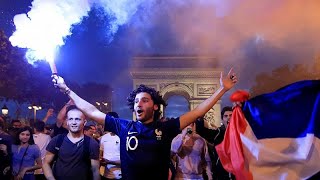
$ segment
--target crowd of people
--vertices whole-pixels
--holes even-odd
[[[130,109],[134,112],[136,119],[130,120],[119,118],[118,114],[114,112],[104,113],[80,97],[67,86],[62,77],[53,75],[53,84],[71,99],[60,111],[53,128],[46,128],[46,121],[54,112],[50,109],[42,121],[37,121],[32,128],[27,126],[23,127],[18,120],[13,120],[9,131],[5,128],[4,123],[0,121],[0,179],[47,179],[51,180],[78,179],[182,179],[235,179],[232,175],[224,170],[215,151],[215,146],[220,143],[223,138],[224,132],[232,113],[232,107],[222,108],[222,126],[210,130],[202,118],[217,102],[225,93],[235,85],[237,78],[231,70],[227,75],[220,78],[220,88],[194,109],[176,118],[161,118],[160,106],[167,106],[159,92],[152,88],[142,85],[130,93],[127,99]],[[93,120],[94,124],[88,125],[87,119]]]

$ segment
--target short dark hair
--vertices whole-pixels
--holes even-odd
[[[67,107],[66,110],[66,115],[69,111],[74,110],[75,110],[75,109],[80,111],[80,109],[75,105],[71,105]]]
[[[228,106],[227,106],[223,107],[223,108],[221,112],[221,118],[223,118],[224,113],[227,111],[232,111],[233,110],[232,107]]]
[[[12,124],[16,122],[21,123],[21,121],[16,119],[15,119],[11,121],[11,125],[14,125]]]
[[[119,118],[119,115],[115,112],[109,112],[106,114],[115,118]]]
[[[86,118],[85,114],[75,105],[71,105],[66,108],[66,113],[65,117],[67,118],[67,115],[69,111],[73,110],[77,110],[81,112],[84,116],[84,118]]]
[[[42,121],[36,121],[34,124],[34,128],[39,132],[43,132],[45,128],[45,123]]]
[[[84,126],[83,130],[86,131],[90,130],[92,128],[89,126]]]
[[[145,85],[141,84],[138,88],[132,91],[127,98],[127,102],[129,107],[132,111],[134,111],[134,107],[135,99],[136,95],[143,92],[150,94],[151,97],[154,103],[154,104],[158,106],[158,110],[155,110],[153,119],[155,120],[159,120],[160,116],[162,112],[160,110],[160,105],[167,106],[166,102],[164,100],[160,94],[160,92],[155,90],[156,89],[148,87]]]
[[[33,136],[33,132],[32,129],[28,126],[26,126],[22,128],[18,128],[20,129],[17,131],[15,139],[14,144],[19,145],[20,145],[21,142],[20,141],[19,135],[23,132],[25,131],[29,131],[30,133],[30,138],[28,142],[30,145],[36,144],[34,142]]]
[[[53,129],[52,125],[47,124],[45,127],[46,130],[52,130]]]

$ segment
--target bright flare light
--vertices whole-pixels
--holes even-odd
[[[13,46],[17,46],[23,48],[28,48],[26,56],[29,63],[33,64],[37,60],[47,60],[52,65],[54,65],[54,56],[58,47],[63,45],[65,37],[71,34],[71,26],[74,24],[80,23],[83,17],[87,15],[90,8],[89,0],[34,0],[30,11],[26,14],[19,14],[14,17],[14,23],[17,29],[9,39]]]
[[[56,71],[54,64],[55,55],[58,48],[64,44],[65,37],[71,34],[72,25],[76,24],[81,22],[83,17],[88,15],[88,13],[93,5],[95,5],[103,8],[105,15],[110,16],[108,28],[106,26],[110,36],[109,42],[113,40],[113,36],[118,30],[119,26],[129,23],[131,19],[136,13],[140,7],[150,9],[156,1],[154,0],[34,0],[30,11],[26,14],[19,14],[14,17],[14,23],[17,29],[9,39],[13,46],[17,46],[23,48],[28,48],[26,55],[28,61],[31,65],[37,60],[44,60],[49,61],[52,72]]]

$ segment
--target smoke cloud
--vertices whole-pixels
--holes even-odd
[[[74,0],[33,0],[31,10],[26,14],[19,14],[14,17],[14,23],[17,29],[9,39],[13,45],[23,48],[28,48],[27,57],[30,64],[35,60],[44,59],[53,59],[56,48],[63,45],[65,37],[71,34],[70,30],[72,25],[81,22],[82,17],[87,15],[87,14],[90,9],[89,2],[86,0],[72,1]]]
[[[178,54],[211,55],[216,56],[226,64],[240,63],[247,65],[255,62],[271,66],[275,63],[281,61],[285,63],[300,62],[318,55],[320,44],[320,20],[320,1],[310,1],[286,0],[282,1],[272,0],[257,1],[253,0],[245,0],[241,1],[235,0],[155,0],[82,0],[76,1],[70,0],[33,0],[31,11],[26,14],[18,15],[13,19],[17,29],[10,39],[13,45],[26,48],[33,52],[35,59],[43,59],[50,55],[55,48],[63,45],[66,37],[71,34],[72,26],[81,22],[82,18],[86,16],[92,7],[98,7],[103,9],[101,16],[107,18],[105,30],[109,35],[105,40],[110,43],[116,35],[120,27],[125,27],[127,36],[123,40],[123,46],[127,47],[132,54]]]
[[[291,52],[297,52],[298,47],[300,52],[316,53],[319,49],[320,36],[318,34],[320,27],[320,21],[318,21],[320,14],[320,1],[306,1],[308,2],[285,0],[286,1],[266,0],[262,1],[246,0],[241,1],[235,0],[202,0],[198,1],[186,0],[183,1],[179,0],[163,0],[157,2],[149,16],[148,21],[143,22],[148,28],[135,26],[133,21],[134,36],[144,37],[146,47],[157,47],[158,42],[152,43],[154,37],[150,36],[150,23],[153,31],[157,31],[158,35],[167,34],[169,30],[173,36],[173,41],[178,42],[178,48],[185,52],[191,52],[195,54],[217,54],[223,57],[233,54],[240,51],[244,51],[254,47],[257,48],[265,46]],[[166,32],[156,30],[160,27],[169,27]],[[143,42],[139,42],[143,46]]]
[[[119,27],[128,23],[130,19],[137,11],[139,7],[145,7],[154,1],[133,0],[135,1],[127,0],[96,0],[92,1],[88,0],[40,0],[34,0],[30,11],[26,14],[19,14],[14,17],[14,22],[16,30],[9,39],[13,46],[17,46],[23,48],[28,48],[26,56],[29,62],[32,63],[36,60],[53,60],[57,49],[65,43],[65,38],[72,34],[72,26],[81,23],[82,19],[87,16],[92,7],[99,7],[103,9],[103,17],[108,17],[109,22],[108,25],[107,30],[110,37],[109,41],[112,41],[113,35],[117,32]]]
[[[106,81],[107,77],[114,83],[120,82],[132,88],[126,61],[132,56],[144,54],[169,55],[216,56],[220,64],[229,68],[233,66],[236,72],[240,73],[239,81],[244,88],[250,88],[256,74],[260,72],[268,72],[272,69],[283,64],[289,64],[302,63],[311,64],[316,56],[320,56],[320,1],[316,0],[303,1],[299,0],[214,0],[78,0],[34,0],[31,9],[27,14],[18,15],[13,19],[17,29],[10,39],[13,45],[29,49],[29,53],[33,59],[43,59],[50,58],[57,47],[63,46],[68,37],[72,34],[72,29],[89,15],[93,14],[103,21],[98,27],[107,33],[100,33],[101,30],[94,30],[89,32],[97,32],[94,37],[99,36],[107,36],[102,38],[108,45],[101,47],[102,51],[108,51],[105,56],[97,56],[100,45],[84,45],[80,52],[75,51],[74,55],[68,56],[70,66],[76,62],[78,68],[82,68],[78,79]],[[89,46],[94,46],[96,51],[91,53]],[[98,70],[97,63],[100,68],[113,67],[106,70]],[[82,73],[83,69],[91,69],[90,73]],[[99,62],[86,63],[89,58]],[[92,13],[93,8],[98,9],[97,14]],[[85,63],[79,63],[81,58]],[[72,47],[67,50],[72,52]],[[75,72],[72,77],[77,77]],[[123,96],[127,96],[126,90]],[[73,47],[78,45],[72,44]]]
[[[320,56],[320,38],[319,34],[320,30],[320,1],[310,1],[286,0],[282,1],[272,0],[254,1],[256,0],[201,0],[197,1],[189,0],[164,0],[156,2],[151,11],[147,13],[138,12],[132,20],[138,19],[143,21],[131,22],[130,31],[127,39],[130,39],[129,46],[135,54],[160,54],[197,55],[201,56],[205,55],[216,56],[222,66],[229,67],[234,66],[236,71],[240,73],[240,79],[246,79],[247,82],[254,81],[254,75],[261,72],[267,72],[284,64],[311,64],[315,61],[315,57]],[[250,87],[251,84],[243,83],[245,87]],[[142,15],[148,15],[148,18],[141,18]]]

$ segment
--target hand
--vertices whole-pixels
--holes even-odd
[[[234,72],[233,74],[233,68],[231,68],[227,75],[228,76],[223,77],[223,73],[221,71],[220,82],[221,87],[222,87],[226,90],[228,90],[232,88],[236,83],[237,82],[237,78],[235,74]]]
[[[75,105],[73,100],[70,99],[66,104],[67,106],[74,105]]]
[[[46,117],[50,117],[53,116],[54,111],[55,110],[51,108],[49,109],[48,110],[46,116]]]
[[[19,174],[13,178],[15,179],[13,180],[22,180],[23,179],[23,175],[22,178],[20,174]]]
[[[187,133],[187,126],[186,128],[182,130],[181,135],[182,135],[182,139],[184,139]]]
[[[113,161],[107,160],[109,159],[102,158],[100,161],[101,166],[102,165],[106,165],[111,163]]]
[[[241,107],[240,108],[244,105],[243,104],[242,102],[233,102],[233,104],[232,109],[233,109],[237,106]]]
[[[101,166],[105,166],[107,164],[104,158],[100,158],[100,164]]]
[[[64,79],[61,77],[57,75],[52,75],[51,78],[52,76],[52,81],[54,84],[54,86],[59,88],[61,92],[65,93],[65,92],[69,90],[69,89],[65,83]]]
[[[26,169],[25,168],[21,170],[17,176],[17,178],[18,180],[22,180],[26,172]]]
[[[104,159],[105,163],[108,164],[111,162],[110,160],[106,159]]]

